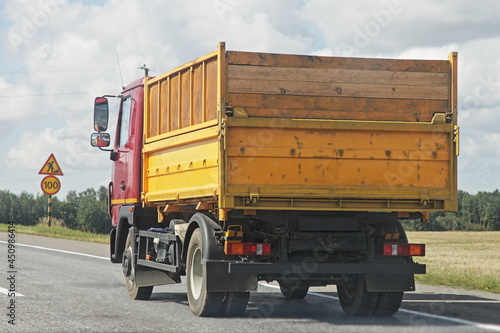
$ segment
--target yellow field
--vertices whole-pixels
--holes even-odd
[[[420,263],[427,264],[427,275],[416,275],[417,282],[426,284],[441,285],[500,293],[500,232],[471,232],[450,231],[446,232],[407,232],[410,243],[426,243],[426,257],[415,257],[414,260]]]

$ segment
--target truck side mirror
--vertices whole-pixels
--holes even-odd
[[[108,102],[107,98],[103,97],[98,97],[95,99],[94,108],[94,130],[101,132],[106,131],[108,126],[109,110]]]
[[[104,147],[108,147],[110,144],[110,135],[107,133],[93,133],[91,136],[91,144],[93,147],[97,147],[101,148]]]

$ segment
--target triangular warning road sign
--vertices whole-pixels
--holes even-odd
[[[38,174],[55,175],[57,175],[62,176],[63,174],[60,167],[57,162],[54,156],[54,154],[51,154],[41,169]]]

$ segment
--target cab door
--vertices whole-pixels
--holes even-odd
[[[114,151],[111,156],[114,161],[112,180],[110,187],[111,193],[112,215],[113,225],[118,225],[119,208],[124,205],[133,205],[140,202],[140,160],[141,149],[140,120],[141,116],[142,98],[141,101],[134,97],[136,90],[131,90],[128,95],[123,95],[121,103],[116,136]]]

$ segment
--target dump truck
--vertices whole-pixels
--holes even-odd
[[[185,282],[190,309],[195,316],[236,316],[245,313],[250,294],[262,281],[278,283],[283,296],[289,299],[304,298],[312,286],[336,285],[341,306],[347,315],[387,316],[398,312],[404,292],[415,290],[414,274],[425,274],[426,266],[413,261],[413,257],[425,256],[425,244],[410,244],[403,228],[404,221],[417,220],[427,223],[429,212],[457,211],[457,163],[459,137],[457,122],[457,53],[451,53],[446,60],[416,60],[337,57],[230,51],[221,42],[215,51],[156,77],[145,76],[125,87],[119,95],[104,95],[95,99],[92,145],[109,152],[112,163],[112,178],[109,184],[109,211],[113,226],[110,236],[110,261],[121,264],[128,294],[133,299],[148,300],[155,286]],[[110,97],[120,100],[116,136],[110,149],[111,135],[107,133]]]

